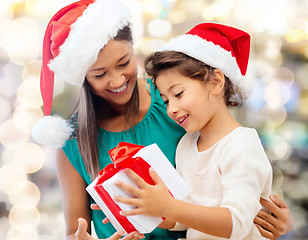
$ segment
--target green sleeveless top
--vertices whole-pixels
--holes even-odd
[[[101,141],[99,141],[99,163],[101,169],[111,163],[108,151],[117,146],[119,142],[127,142],[145,146],[156,143],[160,148],[172,164],[175,165],[175,152],[179,139],[184,135],[185,130],[168,117],[165,106],[157,89],[156,90],[150,80],[148,80],[150,85],[151,103],[149,110],[143,119],[131,129],[121,132],[111,132],[103,129],[99,129],[99,137]],[[66,142],[63,150],[71,163],[88,185],[92,182],[92,181],[86,170],[85,166],[79,152],[76,138],[73,138]],[[103,224],[102,221],[105,217],[102,211],[96,210],[92,210],[92,218],[97,236],[101,239],[110,237],[115,231],[115,230],[111,224]],[[160,240],[177,239],[186,235],[182,232],[175,232],[163,229],[156,228],[153,232],[145,235],[147,240],[154,239]]]

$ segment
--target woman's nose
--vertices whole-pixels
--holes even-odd
[[[118,88],[120,87],[125,83],[126,79],[125,75],[121,73],[114,73],[110,75],[109,85],[113,88]]]

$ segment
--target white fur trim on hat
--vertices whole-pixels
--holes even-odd
[[[206,40],[196,35],[185,34],[175,38],[170,41],[169,43],[162,47],[162,51],[176,51],[184,53],[211,66],[220,70],[230,79],[235,87],[244,85],[238,89],[243,91],[244,96],[250,95],[244,91],[249,90],[248,86],[244,87],[245,83],[249,84],[245,79],[243,82],[243,77],[237,64],[236,58],[232,56],[231,52],[227,51],[218,45],[216,45],[212,42]]]
[[[100,50],[107,44],[109,40],[115,37],[118,33],[118,31],[130,23],[131,16],[130,11],[126,6],[117,0],[97,0],[88,6],[83,13],[71,26],[70,32],[67,38],[60,48],[60,52],[58,56],[49,62],[49,68],[63,80],[71,84],[81,86],[83,83],[87,72],[97,59],[97,56]]]
[[[45,116],[45,117],[38,120],[35,124],[33,129],[32,130],[32,139],[36,142],[43,145],[59,148],[63,147],[65,143],[69,138],[73,131],[73,130],[69,124],[63,119],[59,117],[51,116]]]

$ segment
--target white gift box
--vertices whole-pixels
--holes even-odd
[[[181,200],[188,196],[191,191],[188,185],[184,181],[163,153],[156,144],[154,144],[141,148],[132,158],[140,157],[150,165],[156,172],[165,184],[174,198]],[[109,195],[112,200],[114,196],[133,197],[114,185],[115,180],[119,180],[133,186],[138,186],[124,173],[126,172],[120,170],[120,171],[110,178],[106,180],[101,184],[104,189]],[[154,230],[163,220],[161,217],[153,217],[142,215],[127,216],[127,219],[139,233],[148,233]],[[125,233],[128,233],[117,218],[112,213],[104,201],[99,195],[93,187],[97,185],[98,179],[97,177],[86,189],[105,214],[117,231],[118,230],[124,230]],[[121,210],[130,210],[135,207],[120,203],[116,203]]]

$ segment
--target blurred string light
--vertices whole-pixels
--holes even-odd
[[[16,90],[22,80],[21,73],[21,69],[16,65],[10,62],[8,62],[3,65],[2,66],[2,77],[0,77],[0,97],[1,95],[9,99],[15,97],[16,93]]]
[[[304,117],[308,117],[308,95],[307,93],[302,95],[304,96],[302,97],[300,102],[298,108],[299,115]]]
[[[297,80],[301,87],[302,88],[306,90],[308,90],[308,83],[307,79],[308,73],[308,63],[304,64],[299,68],[299,69],[297,73]]]
[[[159,38],[167,38],[170,34],[172,30],[172,26],[170,22],[166,20],[160,19],[157,19],[150,21],[148,25],[148,32],[150,36],[150,37]]]
[[[31,61],[35,60],[39,54],[39,48],[37,43],[38,31],[38,27],[36,23],[32,20],[28,18],[22,17],[9,21],[0,24],[0,32],[2,33],[0,36],[0,43],[2,47],[6,52],[11,62],[20,65],[24,65]]]
[[[192,0],[188,1],[178,1],[178,5],[181,11],[183,11],[189,14],[189,17],[194,18],[192,17],[196,17],[196,13],[198,17],[201,17],[202,15],[202,9],[204,9],[205,5],[206,7],[208,3],[207,1],[199,0]]]
[[[0,142],[5,148],[9,148],[10,149],[19,147],[25,144],[29,139],[29,133],[27,133],[17,128],[12,119],[9,119],[1,124],[0,127]]]
[[[17,93],[17,98],[18,104],[30,108],[40,107],[42,103],[39,86],[39,84],[37,84],[37,77],[33,76],[29,76],[24,79],[18,88]],[[62,85],[62,90],[58,90],[63,92],[63,87]],[[58,84],[57,87],[59,86]]]
[[[285,36],[285,38],[288,42],[293,43],[299,42],[304,40],[306,36],[305,32],[301,29],[291,29]]]
[[[272,192],[275,194],[277,194],[283,198],[284,196],[283,189],[282,191],[282,186],[285,181],[285,178],[283,173],[280,168],[276,167],[273,167],[273,174],[275,177],[273,179],[272,188]]]
[[[54,10],[57,5],[58,7],[57,1],[41,0],[27,0],[25,6],[26,11],[30,14],[34,15],[35,16],[46,16],[50,14]]]
[[[202,13],[202,18],[206,21],[224,21],[228,19],[231,11],[230,10],[234,7],[235,1],[231,0],[216,0],[204,7]]]
[[[11,2],[12,1],[4,0],[2,2],[1,0],[0,17],[0,22],[8,21],[12,19],[13,15],[13,8]]]
[[[162,11],[163,7],[162,3],[160,1],[154,0],[148,0],[146,1],[139,2],[143,5],[142,6],[143,11],[146,15],[147,14],[154,16],[152,15],[157,15]]]
[[[35,230],[31,229],[26,229],[22,227],[16,226],[9,228],[6,238],[6,240],[25,240],[29,239],[34,240],[39,240],[38,234]]]
[[[236,0],[236,5],[232,10],[232,18],[239,24],[253,30],[254,32],[259,33],[266,31],[274,35],[284,35],[287,30],[288,30],[289,22],[293,17],[296,11],[295,10],[296,5],[292,1],[286,0],[270,0],[272,1],[262,0],[257,1],[249,0]]]
[[[276,80],[274,80],[270,82],[266,88],[264,94],[266,102],[266,104],[270,107],[268,108],[275,109],[280,108],[289,101],[290,97],[290,92],[288,86],[287,86],[281,82]]]
[[[68,4],[75,2],[74,0],[52,0],[54,1],[46,0],[25,0],[25,11],[29,14],[33,16],[37,16],[41,17],[45,16],[49,16],[53,15],[56,11],[60,10],[60,9]]]
[[[283,137],[282,137],[278,135],[270,135],[272,136],[268,136],[267,143],[267,152],[266,150],[267,155],[270,160],[278,160],[283,158],[288,154],[290,147],[290,146]]]
[[[45,156],[43,151],[42,148],[35,144],[31,143],[28,143],[23,146],[15,150],[15,155],[14,153],[13,161],[21,167],[26,173],[30,174],[36,172],[41,169],[44,164],[45,160]]]
[[[174,24],[178,24],[184,22],[187,18],[188,17],[186,12],[184,11],[176,10],[169,12],[168,20],[169,18],[170,23]]]
[[[307,124],[301,123],[300,122],[288,121],[281,126],[277,129],[277,133],[285,139],[293,148],[297,149],[304,148],[308,143],[308,128]]]
[[[33,205],[22,203],[13,206],[9,214],[9,220],[13,228],[14,227],[19,227],[22,231],[27,230],[35,230],[39,224],[40,220],[40,214],[37,208],[32,206]]]
[[[39,203],[40,197],[40,191],[37,186],[37,185],[32,182],[28,181],[24,183],[16,184],[15,187],[14,185],[15,189],[14,191],[9,193],[9,199],[12,205],[27,204],[27,206],[29,206],[33,208]]]
[[[25,182],[27,179],[27,175],[25,172],[19,165],[15,164],[6,164],[0,168],[0,190],[3,192],[8,194],[14,191],[15,189],[16,184],[25,184]]]
[[[2,122],[10,116],[11,112],[10,101],[7,99],[1,96],[0,97],[0,106],[1,112],[0,119],[0,123]]]

